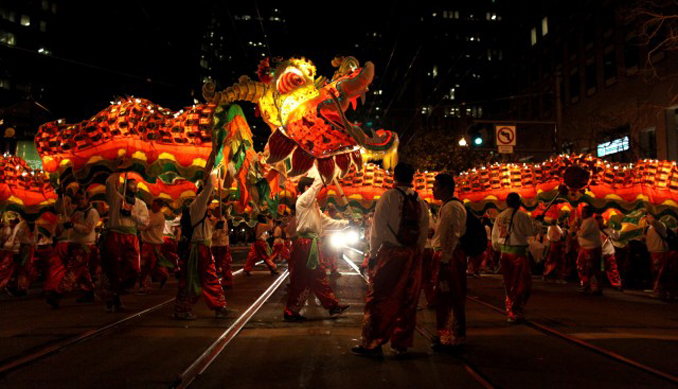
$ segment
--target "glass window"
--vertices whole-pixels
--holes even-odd
[[[40,31],[42,32],[46,32],[47,28],[47,24],[46,21],[40,21]]]
[[[605,48],[603,58],[603,69],[604,77],[606,85],[610,85],[616,81],[617,71],[617,62],[616,53],[613,46],[611,45]]]
[[[45,0],[42,0],[42,10],[44,11],[48,11],[50,7],[49,5],[49,1]]]
[[[27,27],[30,26],[30,18],[28,15],[22,14],[21,16],[21,20],[20,24]]]
[[[52,3],[51,8],[52,13],[56,14],[57,12],[57,5],[56,3]]]
[[[570,95],[570,99],[572,103],[579,101],[580,91],[580,84],[579,73],[578,68],[575,68],[570,71],[569,83]]]
[[[586,74],[586,82],[587,94],[590,95],[596,92],[597,84],[597,75],[596,62],[594,58],[587,59],[585,70]]]
[[[537,42],[537,33],[536,28],[532,28],[531,33],[531,45],[534,46]]]
[[[8,32],[2,31],[0,31],[0,43],[10,46],[15,46],[16,43],[14,34]]]
[[[624,64],[627,69],[637,69],[639,62],[639,43],[638,38],[635,33],[631,33],[626,36],[624,50]]]
[[[544,17],[542,20],[542,36],[544,36],[548,34],[548,21],[547,17]]]

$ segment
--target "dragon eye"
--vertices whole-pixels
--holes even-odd
[[[295,69],[291,69],[286,72],[279,78],[277,82],[277,86],[278,92],[282,94],[286,94],[291,92],[299,87],[303,86],[307,82],[299,70]]]

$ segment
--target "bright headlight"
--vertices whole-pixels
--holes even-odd
[[[338,248],[342,247],[346,244],[345,239],[343,232],[336,232],[330,236],[330,243],[333,247]]]

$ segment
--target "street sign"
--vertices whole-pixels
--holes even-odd
[[[516,146],[516,126],[508,126],[498,125],[495,126],[496,136],[496,142],[497,146]]]
[[[509,146],[499,145],[498,148],[498,152],[504,154],[512,154],[513,152],[513,146]]]

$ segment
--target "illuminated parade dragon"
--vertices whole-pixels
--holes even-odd
[[[236,204],[235,214],[243,215],[254,212],[278,213],[278,200],[294,201],[296,179],[316,164],[326,185],[321,195],[321,203],[334,202],[343,208],[347,203],[339,198],[343,188],[354,210],[369,212],[378,198],[394,182],[390,170],[397,162],[398,137],[395,133],[383,130],[367,132],[346,118],[346,111],[364,100],[374,76],[374,66],[370,61],[362,65],[353,57],[337,57],[331,64],[337,69],[331,79],[316,75],[315,65],[303,58],[263,60],[257,70],[258,82],[244,76],[233,85],[219,92],[212,83],[202,87],[206,102],[175,112],[138,98],[128,98],[114,103],[88,120],[75,124],[68,124],[61,120],[41,125],[35,140],[45,173],[33,171],[15,158],[2,158],[4,179],[0,186],[0,209],[14,211],[36,219],[50,210],[57,196],[52,187],[76,185],[86,188],[91,199],[103,199],[103,181],[112,171],[127,171],[129,177],[139,181],[140,195],[146,202],[158,197],[166,201],[166,215],[177,215],[196,193],[196,182],[202,179],[207,159],[212,151],[216,152],[224,190]],[[630,234],[642,226],[641,217],[646,211],[674,220],[678,214],[678,169],[674,162],[645,160],[634,164],[609,163],[590,156],[560,156],[538,164],[491,164],[461,173],[457,179],[457,194],[475,213],[492,215],[504,207],[506,195],[513,190],[520,193],[526,209],[534,214],[544,213],[547,202],[556,204],[545,215],[553,219],[577,213],[571,211],[584,204],[591,204],[608,218],[616,219]],[[255,114],[261,117],[272,131],[264,150],[258,153],[253,148],[251,131],[238,101],[255,103]],[[433,201],[431,191],[434,171],[415,175],[415,189],[428,201]],[[365,162],[380,159],[381,166]]]

